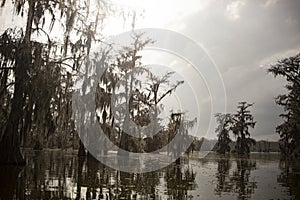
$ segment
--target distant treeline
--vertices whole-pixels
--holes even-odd
[[[280,152],[280,146],[279,142],[274,141],[270,141],[260,140],[261,141],[256,141],[256,143],[250,147],[250,151],[253,152]],[[205,138],[197,139],[199,138],[194,138],[194,141],[192,145],[194,147],[194,151],[216,151],[216,147],[217,140],[210,140]],[[230,142],[229,147],[230,145],[231,152],[233,152],[234,154],[235,150],[236,142]]]

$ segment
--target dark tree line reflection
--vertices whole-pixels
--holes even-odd
[[[287,188],[288,188],[288,191],[289,195],[294,197],[294,199],[300,199],[300,162],[290,161],[292,160],[286,159],[281,159],[279,163],[279,168],[281,169],[281,173],[280,174],[277,178],[278,183]]]
[[[166,168],[162,169],[158,171],[140,174],[122,172],[107,167],[91,157],[85,158],[78,157],[74,155],[66,153],[54,151],[31,152],[26,152],[26,157],[28,165],[23,168],[14,169],[1,167],[0,172],[0,181],[1,185],[0,190],[0,200],[19,199],[79,199],[137,199],[142,198],[151,199],[155,199],[161,196],[173,196],[174,199],[187,199],[187,191],[195,189],[196,186],[195,181],[196,174],[188,165],[185,161],[180,165],[172,164]]]
[[[241,158],[233,161],[227,158],[222,158],[217,161],[218,165],[217,167],[216,180],[217,180],[215,188],[215,193],[220,196],[225,193],[236,193],[239,199],[249,199],[254,192],[257,187],[257,183],[251,176],[251,171],[256,168],[256,161],[248,159]]]
[[[158,171],[140,174],[123,172],[112,169],[98,162],[91,157],[78,158],[75,154],[58,151],[47,151],[37,152],[31,151],[26,153],[27,166],[23,168],[15,168],[2,166],[0,169],[0,200],[19,199],[74,199],[79,200],[84,199],[88,200],[95,199],[190,199],[198,197],[192,195],[192,191],[198,189],[199,180],[195,178],[200,171],[195,172],[194,166],[190,163],[188,159],[183,159],[181,164],[174,163],[165,168]],[[217,159],[211,160],[200,160],[200,165],[205,165],[205,162],[213,162],[216,170],[213,174],[213,181],[211,185],[213,193],[207,194],[211,198],[225,197],[225,195],[233,195],[232,199],[250,199],[257,189],[257,183],[253,173],[257,166],[255,159],[243,158],[238,158],[218,157]],[[279,165],[281,172],[277,180],[281,185],[287,188],[291,197],[299,198],[299,170],[299,166],[292,165],[287,161],[281,161]]]

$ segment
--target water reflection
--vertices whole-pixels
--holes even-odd
[[[227,198],[230,199],[259,199],[259,194],[264,192],[263,184],[265,180],[261,179],[257,176],[266,166],[271,166],[271,170],[278,170],[277,183],[272,183],[276,191],[289,191],[281,195],[287,198],[299,198],[299,164],[298,166],[282,160],[259,156],[248,158],[220,157],[213,155],[206,159],[198,160],[194,158],[192,160],[182,159],[181,164],[172,164],[165,168],[158,171],[140,174],[121,172],[107,167],[91,158],[78,158],[75,154],[56,151],[44,151],[40,152],[26,151],[26,157],[28,165],[23,168],[16,168],[5,166],[0,167],[0,199],[6,200],[13,199],[74,199],[78,200],[85,199],[186,199],[199,199],[199,196],[209,199]],[[280,185],[281,190],[276,189],[277,185]],[[276,194],[271,198],[277,198]],[[203,190],[204,185],[208,186]],[[204,178],[205,174],[209,175]]]
[[[237,160],[237,169],[234,173],[231,179],[235,187],[235,189],[234,191],[238,193],[238,198],[241,199],[246,199],[250,197],[253,192],[254,194],[254,190],[256,187],[256,183],[255,181],[250,179],[251,175],[251,170],[255,169],[256,165],[256,162],[242,159],[243,160]]]
[[[281,173],[280,174],[277,178],[278,183],[287,188],[288,188],[288,194],[295,197],[295,199],[300,199],[300,162],[297,162],[285,159],[281,159],[279,163],[279,168],[281,169]]]
[[[254,192],[257,187],[257,183],[254,178],[251,177],[251,171],[256,169],[256,162],[252,160],[243,158],[232,161],[227,158],[225,158],[217,161],[218,166],[216,176],[217,182],[215,190],[215,193],[220,196],[224,193],[234,193],[238,194],[238,199],[249,199]]]
[[[217,161],[218,165],[216,176],[217,181],[216,185],[215,192],[217,195],[221,196],[222,193],[226,192],[230,192],[233,190],[233,186],[230,179],[230,175],[229,171],[231,167],[231,161],[230,163],[229,159],[219,159],[221,160]]]

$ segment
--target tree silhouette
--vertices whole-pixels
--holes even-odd
[[[283,76],[288,82],[285,87],[289,93],[280,95],[275,99],[277,104],[284,107],[285,113],[280,115],[285,121],[275,129],[280,134],[280,143],[281,151],[284,155],[289,156],[300,156],[300,94],[300,69],[299,65],[300,59],[300,54],[293,57],[283,59],[279,61],[268,69],[268,72],[272,73],[275,77],[279,76]]]
[[[230,152],[230,147],[229,145],[231,141],[229,134],[232,122],[232,118],[230,114],[223,114],[219,113],[214,116],[217,118],[218,128],[217,126],[216,131],[218,134],[218,140],[216,144],[216,150],[218,153],[225,154],[226,152]]]
[[[246,102],[239,102],[238,106],[238,110],[236,114],[233,115],[233,124],[231,129],[232,129],[233,134],[237,137],[236,144],[236,148],[235,148],[238,154],[242,155],[249,154],[250,152],[250,146],[255,144],[255,140],[251,138],[250,139],[250,135],[249,128],[254,128],[254,127],[256,123],[251,113],[251,112],[247,109],[253,105]]]
[[[20,151],[21,138],[24,146],[34,146],[38,149],[42,148],[46,140],[49,139],[49,146],[54,145],[50,143],[56,143],[56,146],[62,147],[66,144],[59,141],[68,141],[69,137],[74,133],[74,126],[71,120],[71,99],[72,73],[77,71],[83,59],[89,54],[92,42],[96,41],[97,27],[109,9],[107,5],[100,1],[96,4],[97,9],[91,9],[89,0],[80,2],[76,0],[59,1],[49,0],[18,0],[13,2],[15,13],[26,18],[26,25],[25,30],[21,29],[9,29],[2,34],[0,38],[0,79],[1,85],[0,89],[1,113],[1,121],[0,162],[8,164],[24,164],[24,160]],[[52,31],[54,26],[60,30],[55,32],[62,41],[57,41]],[[6,1],[2,1],[1,6],[5,6]],[[66,133],[71,134],[66,137]]]
[[[106,55],[106,61],[102,62],[102,66],[107,68],[99,81],[96,97],[96,104],[98,112],[99,121],[103,129],[113,142],[118,145],[120,149],[137,152],[153,151],[161,148],[175,136],[178,131],[187,134],[184,130],[178,130],[181,128],[188,129],[191,127],[191,123],[184,119],[183,113],[171,113],[169,123],[166,128],[161,124],[161,120],[158,115],[163,111],[164,107],[163,101],[167,96],[172,94],[178,87],[184,83],[183,81],[170,81],[174,72],[167,72],[161,75],[156,75],[151,71],[149,67],[142,65],[140,53],[146,45],[153,41],[150,39],[144,39],[142,34],[133,33],[132,36],[133,41],[131,45],[122,48],[115,57],[110,57]],[[132,126],[132,122],[134,123],[138,126]],[[125,153],[120,150],[120,153]]]

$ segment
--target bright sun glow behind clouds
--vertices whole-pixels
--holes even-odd
[[[171,29],[175,31],[184,28],[185,24],[181,23],[183,19],[200,11],[206,8],[213,0],[190,0],[186,1],[178,0],[112,0],[113,4],[114,4],[121,8],[135,10],[138,17],[141,13],[143,18],[137,17],[136,20],[135,28],[164,28]],[[110,23],[105,31],[105,33],[109,35],[111,34],[113,35],[121,32],[130,30],[131,26],[130,25],[132,21],[128,20],[127,25],[124,25],[123,19],[115,18],[108,21],[112,22],[114,23]]]

